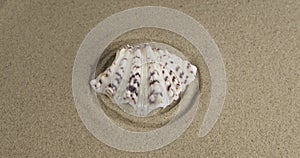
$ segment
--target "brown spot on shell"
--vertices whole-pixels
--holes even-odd
[[[133,82],[135,84],[138,82],[136,78],[135,78]]]
[[[137,65],[135,65],[134,64],[133,69],[137,69],[141,67]]]
[[[111,83],[107,86],[109,87],[114,91],[118,90],[117,89],[117,86],[114,84]]]
[[[167,91],[169,91],[171,87],[171,84],[167,86]]]
[[[122,77],[120,73],[118,72],[116,72],[116,75],[120,77],[119,78],[123,79],[122,78]]]
[[[180,86],[178,83],[176,86],[176,90],[178,90]]]
[[[175,82],[176,77],[174,76],[173,75],[172,82]]]
[[[118,78],[116,78],[117,83],[120,84],[120,79]]]
[[[136,56],[132,59],[138,58],[136,59],[140,59],[140,57],[139,56]]]
[[[127,90],[128,90],[133,93],[136,93],[136,89],[137,91],[136,87],[135,87],[131,85],[130,84],[127,88]]]
[[[155,73],[155,71],[152,71],[150,74],[150,76],[153,76]]]
[[[138,72],[134,74],[136,75],[134,76],[138,76],[141,77],[141,76]]]
[[[168,77],[167,75],[164,80],[167,81]]]
[[[156,84],[154,83],[159,83],[159,81],[158,80],[154,80],[150,82],[149,85]]]
[[[129,81],[130,83],[132,79],[135,78],[135,75],[131,75],[129,79]]]
[[[187,69],[189,69],[191,66],[189,62],[187,65]]]
[[[184,73],[185,72],[181,72],[179,76],[181,79],[183,77]]]

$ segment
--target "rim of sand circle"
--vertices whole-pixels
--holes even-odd
[[[112,41],[123,33],[136,29],[146,27],[161,28],[179,34],[195,46],[201,54],[205,61],[210,72],[211,80],[211,98],[209,106],[199,131],[199,136],[203,137],[212,129],[220,114],[225,99],[226,91],[226,80],[225,67],[220,53],[217,46],[204,27],[191,17],[183,13],[176,10],[163,7],[151,6],[146,7],[138,7],[119,12],[108,17],[98,24],[87,35],[81,45],[77,53],[73,68],[72,81],[72,90],[76,108],[79,115],[88,130],[98,139],[109,146],[122,150],[134,152],[143,152],[158,149],[169,144],[175,140],[185,131],[192,121],[197,111],[197,106],[193,106],[181,116],[173,121],[162,127],[151,131],[143,132],[136,132],[125,130],[115,125],[104,113],[100,108],[96,108],[97,102],[95,94],[91,90],[88,83],[91,79],[95,77],[95,67],[100,55],[109,44]]]
[[[102,94],[97,95],[98,101],[100,102],[100,106],[103,110],[105,114],[119,126],[127,130],[136,131],[148,131],[156,129],[161,127],[165,125],[171,121],[176,115],[180,108],[185,108],[187,111],[189,107],[186,105],[190,105],[189,100],[185,97],[186,93],[180,93],[181,99],[174,102],[164,109],[159,109],[155,110],[152,114],[146,117],[138,117],[133,108],[129,105],[123,105],[117,106],[113,103],[112,103],[111,99]],[[132,44],[134,46],[148,44],[153,48],[159,48],[168,50],[172,54],[174,54],[182,59],[187,60],[183,53],[174,47],[168,44],[160,42],[150,41],[152,42],[139,42]],[[105,48],[110,51],[104,51],[101,55],[100,59],[97,64],[96,76],[103,72],[112,61],[111,58],[115,56],[115,49],[111,50],[109,48]],[[197,74],[195,80],[200,81]]]

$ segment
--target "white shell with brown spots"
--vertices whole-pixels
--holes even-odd
[[[98,93],[103,93],[111,98],[113,102],[119,105],[130,104],[139,116],[146,116],[154,110],[160,108],[164,108],[166,107],[179,98],[179,94],[185,90],[187,85],[189,85],[195,78],[197,68],[186,60],[183,60],[179,57],[170,53],[166,50],[155,48],[151,48],[151,46],[147,44],[142,44],[144,45],[132,46],[128,45],[117,51],[115,59],[110,67],[109,67],[95,79],[91,80],[90,83],[91,87]]]

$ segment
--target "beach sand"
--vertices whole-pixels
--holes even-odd
[[[0,157],[178,157],[300,157],[300,65],[300,1],[265,1],[253,0],[224,2],[220,1],[165,1],[161,2],[148,0],[134,1],[75,1],[10,1],[0,0],[0,93]],[[186,55],[187,59],[198,67],[200,72],[201,100],[196,116],[189,128],[174,142],[160,149],[142,153],[133,153],[118,150],[108,146],[96,139],[86,128],[82,122],[76,110],[72,94],[72,70],[76,54],[84,38],[91,29],[105,18],[117,12],[135,7],[149,5],[162,6],[176,9],[190,15],[199,22],[207,29],[219,48],[226,68],[227,84],[227,92],[224,107],[218,121],[208,135],[202,138],[198,138],[197,134],[210,100],[210,79],[209,72],[202,58],[193,56],[198,52],[186,40],[169,32],[155,29],[144,29],[133,31],[115,40],[120,45],[129,41],[134,43],[148,41],[166,42],[180,50]],[[127,126],[123,119],[117,124],[123,124],[129,129],[140,128],[135,126]]]

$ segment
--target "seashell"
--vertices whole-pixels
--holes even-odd
[[[91,87],[98,93],[102,93],[110,97],[114,104],[121,105],[128,104],[132,106],[138,116],[146,116],[158,108],[165,108],[174,101],[178,100],[181,92],[185,91],[186,87],[195,79],[197,68],[187,61],[183,60],[179,57],[168,52],[169,51],[158,48],[153,48],[147,44],[134,46],[128,45],[117,51],[115,59],[110,67],[109,67],[95,79],[91,80],[90,83]]]

